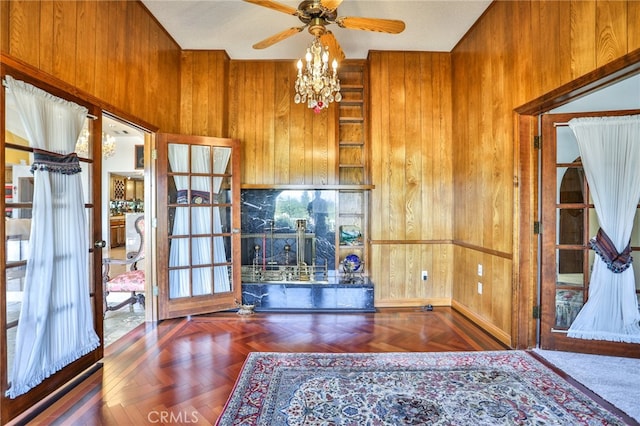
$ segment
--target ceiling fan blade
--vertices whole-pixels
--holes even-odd
[[[324,8],[331,10],[335,10],[339,7],[343,0],[321,0],[321,2],[320,2]]]
[[[275,1],[269,0],[243,0],[246,2],[254,4],[275,10],[281,12],[292,15],[297,15],[297,9],[281,3]]]
[[[263,49],[268,47],[289,37],[298,33],[306,27],[304,26],[300,27],[292,27],[269,37],[251,46],[255,49]]]
[[[373,31],[395,34],[400,33],[405,29],[405,24],[403,21],[390,19],[366,18],[360,17],[343,17],[336,19],[336,23],[343,28],[360,30]]]
[[[330,31],[326,31],[325,34],[320,37],[321,44],[328,46],[330,55],[331,58],[335,58],[339,62],[345,59],[345,55],[341,47],[337,41],[334,35]]]

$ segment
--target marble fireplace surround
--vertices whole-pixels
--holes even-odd
[[[319,312],[374,312],[374,284],[364,275],[347,276],[335,266],[336,246],[335,223],[337,190],[242,189],[241,194],[241,210],[242,304],[254,305],[254,311]],[[296,271],[300,269],[310,271],[308,275],[299,275],[277,271]],[[298,246],[304,247],[299,254]]]

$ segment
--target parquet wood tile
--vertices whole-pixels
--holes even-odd
[[[430,312],[414,309],[382,309],[378,313],[355,314],[302,314],[260,313],[250,316],[240,316],[230,312],[167,321],[157,324],[143,324],[106,349],[103,367],[45,408],[29,420],[28,425],[139,425],[163,423],[205,425],[213,425],[221,412],[240,372],[247,354],[252,351],[317,352],[393,352],[501,350],[508,349],[451,308],[436,308]]]

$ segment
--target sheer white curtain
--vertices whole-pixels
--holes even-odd
[[[212,275],[211,263],[218,264],[226,262],[226,254],[223,237],[216,235],[222,232],[220,212],[218,206],[211,206],[212,197],[219,193],[222,181],[221,177],[211,177],[212,172],[221,175],[226,169],[230,155],[230,149],[216,147],[169,144],[169,162],[174,173],[189,173],[189,153],[191,149],[191,172],[197,176],[192,176],[189,189],[189,177],[185,175],[174,175],[175,186],[179,192],[178,203],[183,204],[202,204],[191,206],[191,234],[196,235],[191,238],[172,238],[169,265],[173,267],[189,267],[189,245],[191,242],[192,295],[212,294],[212,283],[214,283],[214,293],[230,291],[230,283],[227,265],[214,266]],[[170,270],[170,298],[190,296],[189,285],[189,268]],[[176,207],[172,236],[189,235],[189,207]],[[214,156],[210,155],[213,148]]]
[[[76,142],[86,119],[87,109],[54,96],[33,86],[6,76],[9,97],[13,95],[30,143],[34,150],[34,161],[32,165],[34,188],[31,230],[23,299],[17,331],[15,357],[7,397],[14,398],[26,392],[60,369],[96,348],[100,343],[94,329],[88,284],[88,239],[79,162],[74,152]]]
[[[591,240],[597,255],[595,259],[590,281],[588,300],[581,310],[568,331],[568,337],[635,343],[640,343],[640,317],[635,290],[635,281],[629,246],[633,223],[640,197],[640,116],[575,118],[569,121],[569,126],[576,136],[585,172],[601,228],[597,236]]]

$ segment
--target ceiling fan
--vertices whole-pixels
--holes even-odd
[[[338,17],[337,9],[343,0],[303,0],[296,8],[271,0],[244,0],[244,1],[298,17],[304,25],[297,27],[292,27],[271,36],[253,45],[254,49],[263,49],[298,33],[308,27],[308,32],[320,39],[322,44],[328,46],[332,56],[341,60],[345,58],[344,53],[331,31],[325,27],[330,24],[336,24],[341,28],[398,34],[405,29],[405,23],[401,20],[358,17]]]

